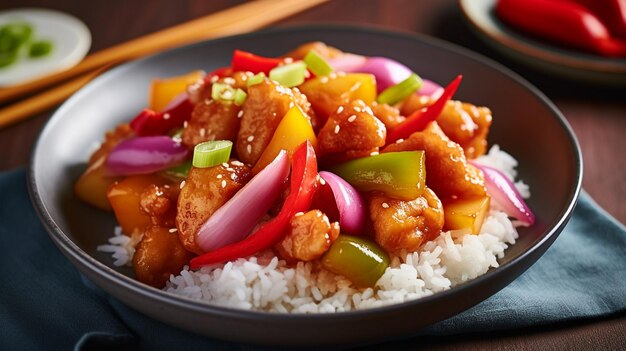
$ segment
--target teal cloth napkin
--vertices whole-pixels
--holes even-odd
[[[0,247],[3,251],[0,258],[0,349],[13,350],[67,349],[83,350],[104,349],[128,350],[191,349],[250,350],[261,348],[207,338],[165,325],[128,308],[83,278],[50,240],[35,213],[27,194],[25,172],[21,170],[0,173]],[[422,330],[405,340],[414,345],[421,335],[445,335],[513,329],[602,316],[626,310],[626,228],[603,211],[587,194],[583,193],[568,225],[545,255],[525,273],[508,286],[488,299],[465,312]]]

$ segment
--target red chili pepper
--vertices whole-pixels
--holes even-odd
[[[578,3],[585,7],[599,18],[608,28],[613,35],[626,39],[626,0],[560,0],[562,1]]]
[[[317,162],[313,145],[308,141],[298,147],[292,157],[292,165],[290,185],[290,192],[278,216],[264,225],[257,231],[242,241],[208,252],[191,260],[190,265],[192,269],[197,269],[203,266],[235,259],[252,255],[260,251],[271,247],[283,238],[290,221],[296,213],[305,211],[309,209],[316,188]]]
[[[444,90],[440,97],[431,105],[414,112],[406,118],[407,119],[388,132],[387,136],[386,143],[390,144],[400,139],[403,139],[408,137],[415,132],[423,130],[431,122],[436,120],[443,110],[446,104],[452,97],[455,93],[462,79],[462,75],[458,75]]]
[[[251,53],[239,50],[235,50],[233,55],[232,64],[231,66],[233,71],[249,71],[256,74],[262,72],[268,75],[270,70],[274,68],[279,65],[282,61],[282,59],[274,58],[269,58],[255,55]]]
[[[130,126],[138,136],[143,136],[162,135],[177,127],[181,127],[185,121],[189,119],[193,110],[193,105],[187,98],[176,105],[160,113],[150,109],[144,109],[130,122]]]
[[[499,0],[496,6],[496,13],[501,19],[517,29],[536,36],[583,50],[606,56],[626,56],[626,43],[612,36],[607,28],[598,18],[582,5],[572,2],[548,0]]]

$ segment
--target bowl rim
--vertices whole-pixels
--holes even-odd
[[[55,243],[65,255],[81,263],[93,273],[117,286],[144,298],[153,299],[162,303],[192,311],[212,314],[218,317],[243,317],[251,321],[277,321],[293,323],[329,319],[351,319],[367,316],[388,314],[412,305],[426,305],[434,300],[446,298],[463,292],[503,274],[510,270],[526,257],[541,249],[545,243],[555,239],[568,221],[576,204],[582,185],[582,156],[579,144],[571,127],[563,115],[549,99],[533,85],[511,70],[492,60],[470,50],[452,43],[422,34],[360,25],[326,24],[308,24],[280,26],[249,33],[213,39],[179,47],[122,64],[97,77],[74,94],[56,110],[41,130],[32,150],[27,175],[28,192],[37,214]],[[518,257],[511,260],[477,278],[436,294],[405,302],[367,309],[328,314],[277,313],[271,312],[246,310],[219,306],[170,293],[144,284],[113,269],[85,252],[63,232],[46,207],[41,196],[36,179],[36,159],[42,141],[50,132],[69,107],[80,102],[83,95],[105,83],[108,76],[129,70],[141,65],[146,61],[198,46],[209,45],[216,42],[228,41],[234,38],[251,40],[267,35],[308,31],[338,31],[385,36],[425,44],[449,51],[487,66],[510,78],[530,92],[551,112],[566,134],[575,158],[574,185],[568,195],[567,204],[552,223],[548,223],[548,230],[528,249],[520,253]]]

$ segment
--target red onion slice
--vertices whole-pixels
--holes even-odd
[[[147,136],[129,139],[121,142],[109,153],[106,163],[107,171],[108,175],[122,175],[145,174],[160,171],[171,167],[183,162],[189,155],[189,150],[185,147],[168,136]]]
[[[506,214],[520,221],[523,225],[528,226],[532,225],[535,220],[535,216],[527,205],[511,180],[503,173],[497,169],[470,161],[470,163],[481,170],[484,175],[487,192],[502,208]]]
[[[289,173],[289,159],[285,151],[281,150],[277,157],[254,177],[228,201],[221,207],[202,225],[197,234],[196,241],[200,248],[206,252],[243,240],[267,212],[281,193],[283,184]]]
[[[363,199],[359,192],[353,186],[337,175],[326,171],[322,171],[318,173],[326,182],[332,190],[333,194],[339,213],[339,219],[341,230],[349,234],[358,235],[362,233],[366,218],[366,212]]]

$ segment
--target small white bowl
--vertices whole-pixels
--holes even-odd
[[[10,66],[0,69],[0,87],[7,87],[35,79],[43,75],[74,66],[85,57],[91,45],[91,35],[89,29],[82,21],[68,14],[47,9],[29,8],[24,8],[0,12],[0,26],[15,21],[23,21],[32,25],[34,29],[34,39],[47,39],[53,41],[53,51],[48,55],[40,58],[30,59],[23,57]]]

